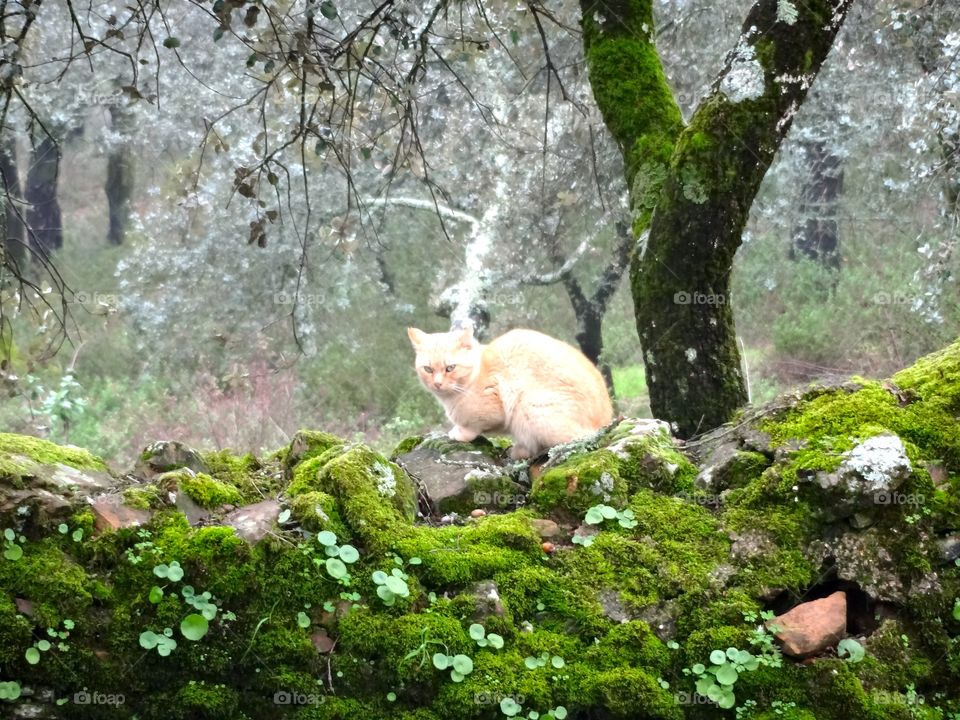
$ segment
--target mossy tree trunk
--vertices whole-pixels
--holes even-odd
[[[653,41],[653,20],[650,0],[627,0],[604,4],[582,0],[584,40],[593,93],[607,124],[623,149],[637,237],[648,236],[635,253],[631,268],[631,287],[654,415],[675,423],[678,433],[687,437],[723,424],[746,399],[730,301],[729,274],[751,206],[763,178],[834,41],[853,0],[810,0],[790,5],[795,12],[778,18],[778,0],[758,0],[748,12],[737,47],[731,52],[712,89],[695,112],[688,127],[681,128],[679,111],[666,83]]]

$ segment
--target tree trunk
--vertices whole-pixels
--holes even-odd
[[[110,152],[107,162],[107,175],[105,189],[109,212],[108,242],[113,245],[123,244],[129,219],[129,204],[133,189],[134,171],[133,157],[128,144],[123,142]],[[110,106],[110,114],[114,130],[126,129],[129,122],[128,114],[124,108],[117,106]]]
[[[679,435],[687,437],[725,423],[746,398],[729,297],[729,275],[754,196],[831,46],[853,0],[810,0],[793,3],[797,16],[792,24],[778,18],[778,0],[758,0],[748,13],[738,46],[730,55],[710,94],[696,111],[689,126],[677,138],[678,123],[664,124],[665,115],[676,110],[650,38],[653,28],[649,0],[604,4],[582,1],[586,53],[594,95],[614,136],[621,141],[635,216],[635,236],[642,237],[649,221],[649,240],[635,253],[631,269],[631,286],[654,415],[674,423]],[[618,52],[600,52],[604,48],[619,48]]]
[[[0,187],[3,193],[0,222],[6,264],[14,269],[19,276],[25,265],[27,254],[24,242],[25,229],[16,204],[21,198],[21,190],[16,158],[16,144],[11,135],[7,134],[0,143]]]
[[[31,242],[35,250],[48,257],[52,251],[62,248],[63,240],[61,213],[57,192],[60,158],[60,151],[57,143],[47,134],[43,133],[42,139],[34,143],[31,161],[27,176],[25,199],[28,204],[27,220],[30,232]]]
[[[794,230],[790,252],[791,259],[804,257],[817,262],[827,269],[840,270],[839,235],[837,217],[838,200],[842,191],[844,175],[841,158],[832,152],[823,141],[804,143],[804,150],[809,171],[802,190],[800,211],[802,220]]]

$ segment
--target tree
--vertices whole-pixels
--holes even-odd
[[[600,2],[581,0],[584,41],[594,95],[607,124],[623,151],[637,237],[642,238],[631,266],[632,291],[654,415],[675,423],[680,435],[689,436],[722,424],[747,400],[729,300],[729,275],[751,204],[781,142],[828,53],[849,9],[850,0],[796,3],[759,0],[746,17],[737,47],[731,51],[712,89],[684,128],[676,102],[666,83],[654,43],[652,6],[649,1]]]

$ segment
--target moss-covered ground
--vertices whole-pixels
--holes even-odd
[[[164,500],[161,478],[125,488],[126,503],[153,511],[149,525],[95,532],[90,510],[80,502],[65,527],[10,527],[0,558],[0,715],[74,718],[207,719],[547,718],[744,718],[801,720],[902,719],[956,720],[960,715],[960,566],[943,558],[941,546],[960,530],[960,342],[883,383],[868,381],[798,394],[766,412],[750,411],[728,433],[739,438],[748,426],[770,438],[767,448],[745,448],[727,470],[726,489],[716,497],[695,488],[696,464],[664,433],[637,434],[629,421],[533,474],[527,507],[441,526],[416,519],[416,489],[400,467],[370,450],[320,433],[304,433],[287,449],[265,460],[222,453],[202,456],[211,473],[183,474],[177,486],[207,508],[278,497],[284,509],[277,524],[256,544],[217,524],[194,527]],[[764,611],[799,602],[835,581],[812,544],[837,535],[873,544],[892,559],[894,579],[909,591],[902,602],[871,603],[869,627],[855,633],[866,654],[857,663],[832,651],[803,664],[781,656],[769,634],[758,630]],[[869,533],[825,513],[811,476],[835,470],[856,443],[887,431],[900,436],[914,471],[898,492],[914,501],[872,507]],[[101,462],[85,452],[26,438],[0,434],[0,485],[30,487],[29,463],[58,463],[100,471]],[[741,667],[728,687],[732,702],[696,694],[697,671],[733,647],[763,661]],[[622,513],[592,526],[600,532],[574,544],[570,532],[599,503]],[[533,519],[557,520],[562,532],[545,551]]]

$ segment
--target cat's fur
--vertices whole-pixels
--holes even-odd
[[[591,434],[612,421],[612,408],[604,379],[597,369],[580,351],[561,341],[533,330],[513,329],[484,346],[475,340],[471,328],[445,333],[429,334],[415,328],[408,328],[408,335],[416,353],[416,371],[422,383],[438,398],[454,426],[448,435],[455,440],[468,442],[481,434],[510,434],[515,442],[510,455],[516,459],[536,457],[552,446]]]

